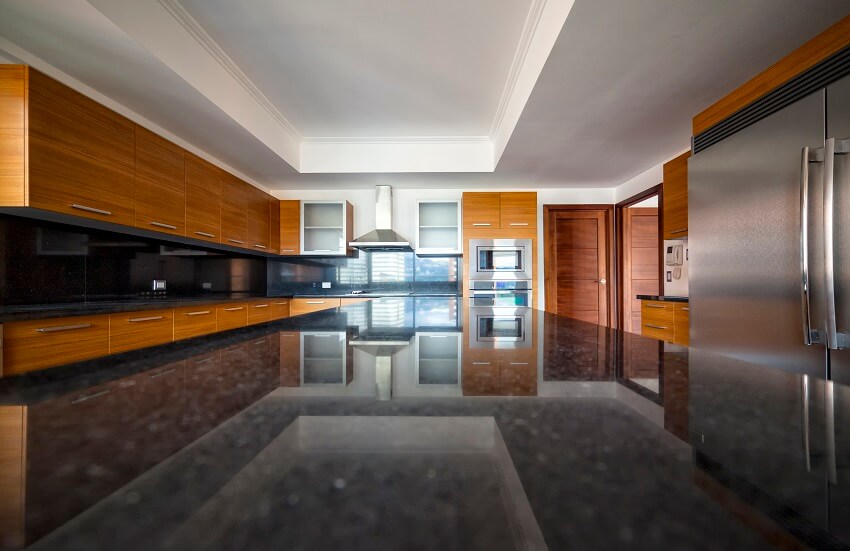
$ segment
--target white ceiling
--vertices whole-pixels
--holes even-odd
[[[270,189],[361,188],[387,182],[400,187],[482,188],[613,187],[687,147],[692,116],[850,11],[847,0],[640,0],[576,0],[575,4],[550,0],[437,0],[426,2],[315,0],[310,2],[261,0],[246,3],[206,0],[5,0],[0,1],[0,50],[70,83],[91,87],[91,95],[110,98],[116,108],[221,161],[249,179]],[[299,174],[303,159],[309,171],[334,172],[350,168],[363,173]],[[516,119],[501,121],[507,105]]]

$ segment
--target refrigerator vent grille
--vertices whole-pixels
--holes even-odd
[[[694,137],[692,147],[695,154],[756,122],[780,110],[794,102],[834,82],[850,73],[850,47],[847,47],[755,101],[718,123]]]

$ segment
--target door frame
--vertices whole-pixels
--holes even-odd
[[[606,220],[607,273],[604,278],[608,281],[606,300],[608,311],[608,326],[618,328],[619,315],[617,311],[616,290],[616,278],[615,229],[615,205],[609,204],[557,204],[553,205],[543,205],[543,256],[545,295],[545,308],[548,312],[557,313],[553,306],[557,306],[557,289],[553,282],[555,278],[555,267],[554,262],[547,262],[546,258],[554,258],[554,250],[550,250],[554,244],[553,226],[550,220],[553,214],[565,211],[587,211],[591,210],[604,211]]]
[[[623,278],[624,266],[624,245],[625,241],[624,230],[624,210],[652,196],[658,196],[658,208],[659,262],[658,270],[659,292],[663,295],[664,283],[664,264],[663,211],[663,184],[660,183],[619,202],[615,206],[616,241],[615,245],[616,253],[616,266],[615,297],[617,317],[617,328],[624,328],[624,306],[625,302],[624,291],[625,282]]]

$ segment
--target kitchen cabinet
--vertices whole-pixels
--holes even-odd
[[[463,229],[484,228],[500,228],[500,194],[488,192],[468,192],[463,194],[462,202],[463,206]]]
[[[662,205],[663,217],[663,239],[675,239],[687,237],[688,233],[688,158],[692,155],[689,151],[664,164],[663,169]]]
[[[173,313],[174,327],[174,341],[181,340],[213,333],[217,332],[217,324],[215,308],[211,306],[202,306],[194,306],[175,308]]]
[[[94,315],[3,323],[3,366],[2,375],[7,376],[42,369],[56,365],[71,363],[107,355],[109,351],[109,315]]]
[[[301,383],[300,361],[301,355],[301,343],[300,332],[295,331],[291,332],[279,332],[280,358],[279,382],[281,387],[299,387]]]
[[[247,324],[250,325],[267,322],[273,319],[272,299],[260,301],[248,302],[247,313]]]
[[[343,256],[352,251],[347,245],[353,238],[353,207],[348,201],[301,201],[301,230],[300,234],[301,254],[306,255],[333,256]]]
[[[537,192],[474,192],[463,194],[463,229],[537,229]]]
[[[221,224],[222,244],[245,248],[247,248],[248,234],[247,206],[248,202],[248,185],[236,177],[222,170],[220,177],[222,198],[221,203]]]
[[[687,346],[689,341],[689,303],[665,301],[641,300],[641,334],[656,339]]]
[[[270,236],[271,232],[270,223],[270,211],[268,195],[253,186],[249,186],[246,193],[247,201],[246,209],[247,217],[247,242],[250,248],[264,252],[269,252],[270,246]]]
[[[281,200],[279,203],[279,251],[281,255],[299,255],[301,250],[300,222],[301,218],[301,202],[297,200]]]
[[[271,299],[272,319],[281,319],[286,318],[290,316],[290,299],[277,299]]]
[[[221,182],[220,169],[208,162],[190,153],[185,152],[186,236],[216,243],[221,243]]]
[[[4,139],[0,145],[0,158],[4,167],[2,181],[4,206],[26,206],[130,226],[134,225],[134,161],[135,125],[130,121],[56,81],[28,67],[17,65],[2,66],[2,84],[0,116]]]
[[[185,185],[185,162],[183,149],[148,130],[135,125],[135,225],[140,228],[178,235],[185,235],[185,216],[186,208]]]
[[[353,379],[353,370],[349,369],[349,356],[346,345],[346,332],[300,332],[301,359],[300,366],[300,378],[302,386],[322,385],[347,386]]]
[[[456,332],[434,333],[417,333],[414,344],[415,372],[415,384],[420,385],[460,385],[462,346],[462,333]]]
[[[270,219],[269,234],[269,239],[270,247],[268,252],[275,254],[280,254],[280,239],[281,235],[280,224],[280,209],[279,200],[271,196],[268,196],[267,205],[269,212]]]
[[[218,332],[247,326],[247,303],[229,303],[216,306],[217,328]]]
[[[157,345],[172,342],[174,337],[173,330],[173,317],[174,311],[169,309],[112,314],[109,315],[109,353],[113,354]]]
[[[327,309],[340,307],[341,303],[340,298],[297,298],[290,301],[290,311],[292,316],[315,312]]]
[[[459,201],[452,200],[450,201],[418,201],[416,213],[416,254],[420,255],[437,254],[443,255],[452,254],[461,254],[461,210]]]

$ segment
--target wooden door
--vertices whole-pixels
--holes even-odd
[[[635,296],[639,294],[654,295],[660,294],[659,267],[660,263],[658,221],[658,208],[624,208],[623,213],[623,270],[622,274],[623,288],[623,330],[637,333],[641,333],[641,303]]]
[[[610,209],[598,209],[548,208],[546,238],[546,309],[557,314],[601,325],[609,325],[609,297],[608,250]]]

